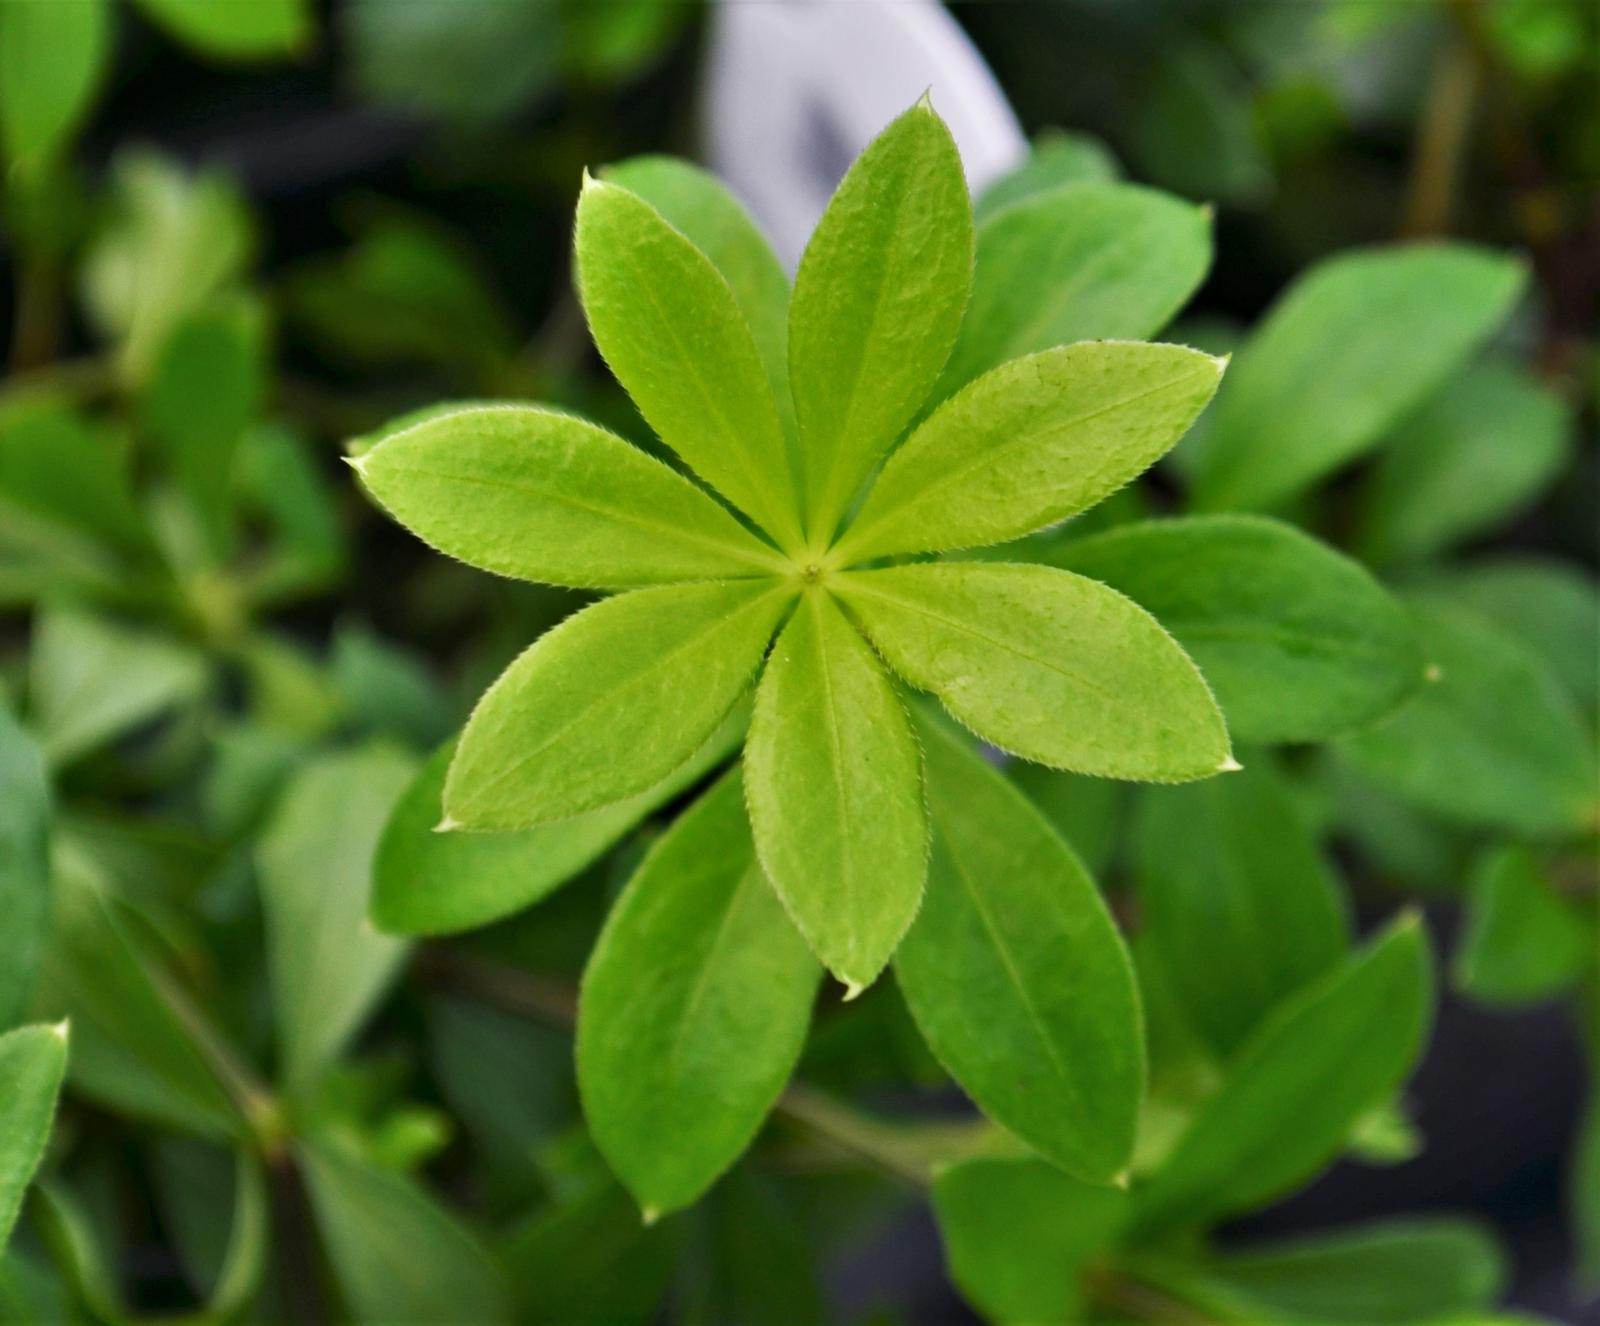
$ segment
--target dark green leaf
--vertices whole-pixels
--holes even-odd
[[[1490,854],[1479,865],[1472,885],[1466,930],[1457,953],[1454,974],[1457,985],[1470,996],[1494,1004],[1516,1004],[1554,997],[1575,983],[1596,960],[1594,924],[1576,905],[1560,896],[1531,850],[1513,845]]]
[[[31,994],[45,932],[49,891],[48,845],[51,815],[50,787],[42,753],[0,699],[0,916],[6,918],[0,928],[0,1030],[10,1026],[23,1010]]]
[[[37,1025],[16,1028],[0,1036],[0,1083],[4,1083],[4,1096],[0,1100],[0,1251],[6,1246],[17,1218],[25,1191],[42,1158],[54,1118],[56,1103],[67,1060],[68,1026],[64,1023],[53,1026]]]
[[[1114,183],[1121,175],[1121,168],[1105,144],[1091,135],[1047,128],[1035,137],[1029,158],[1023,164],[989,185],[975,203],[976,218],[980,224],[1007,206],[1064,185],[1082,183]]]

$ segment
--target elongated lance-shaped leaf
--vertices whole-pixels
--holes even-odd
[[[471,829],[510,830],[580,814],[637,794],[671,774],[709,738],[747,687],[790,600],[790,592],[768,581],[655,587],[602,601],[567,619],[521,655],[486,693],[469,720],[446,778],[443,797],[446,821]]]
[[[68,3],[40,4],[10,4],[0,7],[0,144],[10,165],[21,173],[34,174],[47,165],[77,128],[93,100],[111,52],[111,0],[72,0]]]
[[[0,915],[6,919],[0,927],[0,1028],[15,1021],[30,997],[46,929],[49,873],[48,846],[51,812],[50,788],[43,755],[4,702],[0,700]]]
[[[937,718],[919,723],[924,746],[933,847],[924,907],[895,956],[896,977],[929,1047],[986,1114],[1067,1172],[1088,1182],[1107,1183],[1128,1165],[1144,1078],[1142,1024],[1132,967],[1120,936],[1092,880],[1032,804]]]
[[[374,931],[365,919],[375,852],[385,821],[416,770],[413,758],[395,747],[377,746],[325,756],[302,767],[288,786],[259,842],[257,865],[265,917],[282,1078],[296,1090],[310,1089],[370,1012],[407,953],[406,942]]]
[[[1157,191],[1129,185],[1077,183],[1040,192],[986,217],[978,227],[972,299],[937,395],[947,395],[992,368],[1017,357],[1083,340],[1148,338],[1165,326],[1203,279],[1212,259],[1210,210]]]
[[[1423,684],[1424,664],[1417,633],[1400,602],[1357,563],[1284,522],[1253,516],[1206,516],[1142,522],[1083,539],[1067,539],[1040,554],[1042,560],[1107,583],[1153,613],[1193,657],[1214,690],[1236,740],[1262,742],[1322,740],[1392,712]]]
[[[1198,1225],[1255,1207],[1305,1181],[1336,1156],[1358,1119],[1390,1095],[1410,1070],[1423,1043],[1431,1012],[1431,973],[1428,951],[1417,917],[1401,920],[1349,961],[1289,999],[1264,1023],[1227,1066],[1223,1084],[1201,1109],[1160,1170],[1136,1197],[1136,1225],[1148,1236],[1178,1225]]]
[[[992,744],[1029,760],[1082,773],[1151,781],[1183,781],[1206,777],[1232,766],[1226,729],[1205,682],[1183,651],[1143,609],[1097,582],[1049,568],[991,563],[944,563],[848,573],[835,577],[836,590],[891,666],[915,686],[935,693],[955,716]]]
[[[579,289],[591,332],[604,357],[653,430],[697,472],[784,547],[794,548],[799,535],[798,505],[786,438],[761,355],[731,287],[706,256],[643,199],[620,186],[586,178],[577,213],[576,248]]]
[[[1203,444],[1194,457],[1196,502],[1205,509],[1262,509],[1289,498],[1379,442],[1388,427],[1436,389],[1506,315],[1525,281],[1525,268],[1513,258],[1460,244],[1431,243],[1337,255],[1307,272],[1281,299],[1239,353]]]
[[[826,545],[859,487],[935,386],[959,329],[971,282],[974,243],[971,210],[958,152],[948,130],[925,99],[890,124],[850,167],[813,234],[799,264],[789,315],[790,380],[799,424],[808,536]]]
[[[820,969],[762,874],[750,835],[738,771],[721,780],[686,813],[648,856],[612,911],[587,967],[580,997],[577,1050],[579,1084],[586,1118],[595,1142],[650,1218],[691,1203],[743,1152],[789,1076],[802,1046]]]
[[[17,1219],[25,1191],[43,1155],[48,1140],[67,1059],[68,1028],[65,1022],[55,1025],[34,1025],[17,1028],[0,1036],[0,1082],[5,1088],[0,1098],[0,1251],[5,1247]]]
[[[440,934],[472,929],[512,914],[541,900],[602,856],[648,814],[693,785],[737,750],[748,726],[749,707],[741,703],[688,761],[645,791],[585,814],[514,832],[437,833],[445,776],[457,744],[453,740],[437,751],[403,795],[385,827],[374,866],[374,888],[370,906],[372,921],[381,929],[394,934]]]
[[[488,1326],[509,1319],[506,1289],[496,1265],[473,1233],[410,1179],[330,1142],[313,1142],[298,1148],[308,1193],[335,1281],[351,1319],[359,1323],[483,1323]]]
[[[1156,951],[1185,1022],[1220,1058],[1229,1055],[1282,1000],[1338,962],[1348,941],[1338,884],[1265,751],[1247,756],[1244,769],[1224,777],[1182,787],[1141,789],[1132,834],[1144,936]]]
[[[689,162],[669,156],[640,156],[603,169],[602,178],[638,194],[703,252],[728,283],[754,338],[787,431],[793,433],[793,406],[788,384],[787,323],[790,283],[783,266],[744,206],[717,177]]]
[[[1003,542],[1045,528],[1094,504],[1144,471],[1177,442],[1214,393],[1226,361],[1183,347],[1125,342],[1095,342],[1047,350],[994,368],[939,407],[888,461],[839,547],[840,557],[853,562],[889,553],[933,551]]]
[[[780,566],[777,555],[690,481],[613,434],[575,417],[539,407],[509,405],[468,408],[431,417],[391,436],[352,461],[368,490],[394,517],[435,548],[485,570],[522,579],[586,588],[607,588],[769,574]]]
[[[823,963],[855,993],[871,982],[886,963],[917,910],[927,869],[927,839],[918,748],[891,678],[869,646],[826,592],[808,591],[774,648],[759,687],[746,757],[746,786],[751,820],[762,865],[795,922]]]

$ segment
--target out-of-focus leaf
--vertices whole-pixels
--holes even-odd
[[[214,550],[223,552],[228,546],[232,468],[242,433],[260,408],[265,391],[266,314],[260,304],[242,295],[214,302],[178,322],[159,348],[150,375],[141,390],[140,403],[145,422],[185,496],[193,506]]]
[[[145,378],[169,332],[187,314],[203,306],[242,272],[253,247],[253,223],[237,190],[222,176],[211,172],[191,176],[162,157],[136,152],[117,157],[112,172],[113,211],[110,220],[87,254],[83,271],[84,294],[89,310],[102,333],[118,341],[120,369],[132,382]],[[232,8],[249,8],[254,0],[234,0]],[[194,0],[210,8],[213,0]]]
[[[1029,157],[1023,164],[989,185],[975,202],[975,216],[980,225],[1000,210],[1023,199],[1070,184],[1085,183],[1114,184],[1122,174],[1120,166],[1105,143],[1091,135],[1047,128],[1035,137]]]
[[[147,17],[200,54],[214,58],[245,60],[275,58],[294,54],[305,46],[314,31],[310,0],[134,0]]]
[[[1087,1185],[1036,1159],[974,1159],[951,1166],[935,1176],[933,1200],[951,1276],[971,1304],[995,1322],[1038,1323],[1075,1320],[1081,1308],[1079,1279],[1084,1263],[1113,1240],[1126,1213],[1129,1196],[1124,1189]]]
[[[0,1030],[10,1026],[23,1010],[32,991],[45,931],[49,893],[48,849],[51,815],[51,793],[44,759],[38,748],[0,697],[0,916],[5,918],[0,927]]]
[[[776,1184],[744,1165],[727,1175],[705,1202],[696,1225],[688,1233],[690,1270],[682,1317],[687,1326],[724,1326],[768,1320],[791,1326],[818,1326],[826,1320],[814,1257],[798,1215]]]
[[[50,396],[17,397],[0,408],[0,498],[50,521],[64,525],[94,541],[134,548],[147,540],[130,483],[128,449],[107,430],[91,426],[68,401]]]
[[[728,774],[684,814],[646,859],[613,909],[585,970],[579,1009],[576,1062],[584,1109],[595,1142],[650,1219],[691,1203],[736,1159],[752,1139],[799,1057],[821,971],[757,864],[738,772]]]
[[[1441,391],[1403,422],[1388,438],[1371,482],[1357,545],[1365,559],[1375,562],[1406,562],[1433,555],[1514,516],[1559,474],[1568,449],[1571,421],[1563,400],[1513,364],[1492,359],[1447,382]]]
[[[1595,822],[1598,799],[1593,742],[1579,711],[1546,664],[1515,637],[1469,610],[1433,595],[1413,595],[1409,601],[1419,625],[1429,663],[1438,669],[1438,678],[1390,718],[1339,741],[1340,754],[1370,778],[1423,807],[1456,820],[1537,836],[1570,833]]]
[[[1172,196],[1125,184],[1076,184],[1035,193],[987,217],[978,228],[971,303],[935,398],[943,398],[987,371],[1017,357],[1080,341],[1147,338],[1162,328],[1195,291],[1211,263],[1210,212]]]
[[[1020,792],[945,727],[925,718],[921,726],[933,844],[927,891],[921,911],[895,957],[895,976],[930,1047],[987,1115],[1067,1171],[1089,1182],[1107,1182],[1128,1166],[1144,1073],[1141,1021],[1132,968],[1118,932],[1092,882],[1070,851]]]
[[[66,1069],[68,1029],[64,1023],[53,1026],[35,1025],[16,1028],[0,1036],[0,1083],[4,1083],[4,1095],[0,1099],[0,1251],[5,1247],[17,1219],[23,1196],[42,1158],[49,1137],[62,1078]]]
[[[119,1111],[203,1136],[226,1137],[241,1132],[241,1122],[196,1034],[215,1035],[158,963],[106,887],[78,852],[59,852],[52,880],[51,916],[35,1006],[49,1016],[68,1016],[74,1024],[70,1076],[74,1089]]]
[[[438,833],[445,776],[456,745],[452,741],[430,758],[396,806],[385,829],[376,860],[371,912],[374,923],[392,934],[436,934],[475,928],[534,904],[592,863],[654,810],[692,786],[735,751],[748,723],[748,706],[741,706],[685,764],[647,791],[595,811],[525,830],[502,833]]]
[[[1425,1149],[1425,1140],[1421,1131],[1405,1111],[1403,1102],[1397,1098],[1382,1103],[1368,1112],[1357,1122],[1347,1140],[1347,1152],[1353,1158],[1368,1166],[1389,1166],[1402,1164],[1414,1159]]]
[[[1410,1070],[1424,1040],[1431,1010],[1431,979],[1428,952],[1418,919],[1404,918],[1344,964],[1290,997],[1261,1025],[1227,1065],[1222,1085],[1203,1105],[1162,1166],[1134,1196],[1137,1230],[1147,1236],[1177,1226],[1197,1225],[1258,1206],[1310,1177],[1338,1153],[1356,1120],[1391,1093]]]
[[[485,126],[512,114],[552,85],[560,39],[558,7],[549,0],[510,0],[464,7],[455,0],[356,0],[342,9],[341,17],[354,87],[368,100],[393,104],[468,126]]]
[[[236,459],[236,484],[241,505],[266,523],[272,540],[261,563],[250,568],[252,594],[258,599],[267,602],[325,584],[334,578],[344,558],[344,538],[327,479],[319,470],[304,438],[275,424],[248,430]]]
[[[1195,466],[1195,501],[1207,509],[1261,509],[1283,502],[1376,444],[1401,417],[1436,390],[1506,316],[1526,281],[1524,265],[1512,257],[1460,244],[1428,243],[1339,254],[1308,270],[1279,300],[1234,359],[1201,446],[1190,458]]]
[[[393,735],[419,747],[431,747],[441,741],[455,720],[454,705],[421,656],[397,642],[386,640],[358,624],[341,627],[334,636],[331,669],[335,686],[339,689],[348,721],[364,729]]]
[[[1424,670],[1414,630],[1400,605],[1358,564],[1289,525],[1257,517],[1190,517],[1139,523],[1080,540],[1064,540],[1035,554],[1053,564],[1111,585],[1151,612],[1189,652],[1216,693],[1234,739],[1245,741],[1319,741],[1388,712],[1420,685]]]
[[[512,1283],[515,1321],[533,1326],[568,1326],[578,1320],[602,1321],[617,1326],[642,1326],[653,1319],[672,1273],[680,1220],[670,1218],[652,1226],[642,1223],[637,1206],[622,1188],[602,1174],[590,1177],[575,1191],[537,1213],[507,1236],[497,1251]]]
[[[1142,100],[1133,131],[1133,153],[1144,175],[1162,186],[1199,200],[1216,199],[1247,204],[1260,198],[1272,185],[1270,165],[1255,134],[1248,83],[1218,47],[1194,41],[1176,50],[1148,74],[1151,84]]]
[[[26,1253],[18,1247],[0,1253],[0,1322],[8,1326],[35,1326],[39,1323],[69,1320],[70,1309],[65,1286],[57,1272],[41,1257]]]
[[[612,79],[633,76],[658,57],[692,11],[691,7],[666,0],[610,0],[602,5],[583,0],[561,0],[562,66],[571,73],[588,79]]]
[[[384,821],[416,769],[413,758],[391,747],[374,746],[321,757],[303,767],[289,783],[256,851],[266,921],[281,1075],[294,1089],[308,1089],[335,1058],[375,1004],[406,953],[404,942],[375,932],[365,921],[373,859]]]
[[[90,108],[111,53],[110,5],[107,0],[54,0],[50,3],[11,3],[0,7],[0,141],[13,168],[31,174],[41,169],[69,141]]]
[[[377,1168],[331,1143],[312,1142],[297,1149],[317,1220],[345,1306],[356,1322],[497,1323],[508,1319],[505,1289],[497,1267],[471,1232],[412,1181],[392,1171]]]
[[[1144,931],[1158,951],[1186,1022],[1219,1057],[1230,1055],[1280,1002],[1337,963],[1347,944],[1347,925],[1336,879],[1267,756],[1262,752],[1247,757],[1243,770],[1189,786],[1141,789],[1132,833]]]
[[[486,370],[512,351],[514,338],[509,318],[471,256],[429,219],[386,209],[362,233],[349,250],[335,257],[313,258],[296,269],[288,285],[289,313],[332,353],[362,363],[428,363],[469,370]],[[398,28],[408,22],[412,12],[430,7],[409,2],[381,4]],[[473,12],[516,9],[515,0],[475,7]]]
[[[170,1232],[182,1252],[188,1278],[196,1295],[205,1300],[206,1310],[225,1322],[239,1312],[255,1293],[265,1266],[268,1237],[268,1207],[266,1187],[258,1161],[248,1149],[238,1148],[231,1158],[223,1151],[190,1139],[164,1138],[154,1152],[152,1175],[164,1204]]]
[[[1597,663],[1595,641],[1600,638],[1600,582],[1579,566],[1554,559],[1512,554],[1472,562],[1441,581],[1437,587],[1499,625],[1542,655],[1588,714],[1600,713],[1600,667]]]
[[[1532,851],[1515,845],[1490,854],[1479,865],[1472,885],[1466,930],[1455,959],[1455,982],[1467,995],[1493,1004],[1516,1004],[1554,997],[1574,983],[1596,959],[1594,922],[1557,892]]]
[[[1449,1321],[1490,1310],[1502,1291],[1506,1276],[1505,1260],[1493,1238],[1482,1228],[1464,1221],[1438,1218],[1379,1222],[1349,1230],[1218,1255],[1193,1265],[1153,1262],[1148,1268],[1155,1282],[1228,1321],[1391,1323],[1400,1326]]]
[[[29,662],[30,715],[41,748],[52,765],[63,765],[176,707],[197,698],[208,682],[206,661],[193,649],[154,633],[122,626],[66,607],[48,609],[37,619]]]

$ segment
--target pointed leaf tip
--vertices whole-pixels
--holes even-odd
[[[1236,759],[1231,753],[1221,762],[1217,765],[1216,772],[1221,773],[1225,773],[1242,771],[1244,766],[1236,760]]]
[[[921,95],[915,104],[915,109],[922,110],[931,113],[935,113],[931,97],[931,85],[926,87]]]
[[[642,1224],[647,1228],[655,1225],[661,1217],[662,1213],[659,1208],[652,1206],[642,1206],[641,1211]]]
[[[1423,679],[1425,683],[1437,683],[1443,679],[1443,669],[1436,663],[1428,663],[1423,670]]]
[[[50,1031],[55,1037],[63,1042],[68,1042],[70,1030],[70,1019],[64,1018],[51,1026]]]
[[[847,979],[842,981],[844,991],[841,1002],[852,1002],[860,996],[866,989],[868,985]]]
[[[461,828],[462,822],[446,815],[434,826],[432,832],[442,834],[456,831]]]

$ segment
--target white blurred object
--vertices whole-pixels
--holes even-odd
[[[936,0],[721,0],[713,15],[710,71],[706,96],[706,138],[710,164],[745,201],[791,271],[837,183],[852,160],[885,125],[927,91],[957,140],[973,194],[1024,160],[1028,147],[1019,123],[990,70],[957,23]]]

